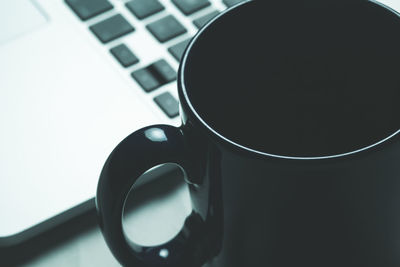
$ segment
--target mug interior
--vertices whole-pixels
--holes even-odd
[[[270,154],[291,157],[323,157],[349,153],[372,145],[396,133],[400,127],[400,75],[399,71],[400,53],[400,18],[396,13],[372,1],[315,1],[311,0],[291,1],[256,1],[247,2],[221,15],[202,29],[189,46],[182,61],[181,82],[187,100],[201,120],[216,132],[230,141],[250,149]]]

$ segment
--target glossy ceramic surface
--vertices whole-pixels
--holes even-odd
[[[190,91],[194,88],[187,85],[186,72],[199,72],[207,65],[192,65],[190,58],[191,53],[200,53],[193,48],[204,29],[192,42],[184,56],[179,73],[178,85],[181,108],[182,126],[178,128],[164,125],[149,126],[130,135],[116,147],[105,164],[99,182],[96,200],[101,227],[106,241],[116,258],[125,266],[145,267],[156,266],[197,266],[222,267],[265,266],[277,267],[300,266],[323,267],[338,266],[400,266],[400,136],[398,131],[377,142],[358,150],[336,155],[316,157],[293,157],[264,153],[236,143],[220,134],[203,120],[191,102]],[[139,176],[151,167],[167,162],[177,163],[186,173],[191,196],[193,210],[181,232],[171,241],[156,247],[142,247],[127,239],[122,228],[122,213],[125,200],[131,188]],[[234,14],[245,6],[257,8],[257,1],[250,1],[228,12]],[[361,5],[373,5],[378,9],[384,9],[375,3],[367,1],[357,1]],[[303,1],[307,3],[316,3],[320,1]],[[206,27],[218,21],[220,17]]]

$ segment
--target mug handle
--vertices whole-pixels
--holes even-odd
[[[189,154],[180,128],[166,125],[155,125],[140,129],[127,137],[117,146],[109,156],[102,170],[97,188],[96,205],[100,226],[104,237],[112,253],[123,266],[142,267],[156,267],[200,266],[204,262],[203,247],[200,240],[205,228],[204,223],[199,215],[193,212],[186,218],[184,225],[179,234],[173,239],[161,245],[149,247],[141,246],[128,239],[123,230],[122,220],[125,201],[131,189],[141,175],[151,168],[163,163],[176,163],[185,171],[189,158]]]

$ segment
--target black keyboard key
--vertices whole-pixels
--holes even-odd
[[[75,13],[81,20],[85,21],[100,14],[113,8],[112,4],[110,4],[110,2],[106,0],[64,0],[67,4]]]
[[[111,54],[119,61],[122,66],[127,67],[128,67],[139,62],[139,60],[128,47],[124,44],[121,44],[111,49],[110,50]]]
[[[230,7],[235,5],[239,3],[245,1],[243,0],[223,0],[223,2],[226,6]]]
[[[146,92],[149,92],[154,90],[161,86],[161,84],[153,75],[147,68],[142,68],[131,73],[131,75],[140,85]]]
[[[177,100],[168,92],[166,92],[154,98],[154,100],[161,109],[165,112],[168,117],[173,118],[179,115],[179,104]]]
[[[176,72],[165,60],[161,59],[146,67],[133,72],[131,75],[141,86],[146,92],[150,92],[156,89],[161,86],[173,81],[176,80]]]
[[[199,18],[194,20],[193,23],[197,26],[195,27],[200,28],[202,27],[213,18],[219,14],[219,12],[218,11],[214,11],[210,13]]]
[[[149,16],[159,12],[165,9],[163,5],[157,0],[132,0],[126,3],[126,7],[139,19],[143,19]]]
[[[154,63],[149,66],[148,68],[154,75],[159,81],[161,84],[165,84],[173,81],[176,80],[176,76],[177,74],[175,70],[163,59],[161,59]]]
[[[186,48],[189,43],[191,39],[187,39],[169,48],[168,51],[174,56],[177,61],[180,61]]]
[[[121,14],[117,14],[94,25],[90,26],[90,29],[102,43],[106,43],[134,31],[134,29],[125,18]]]
[[[150,24],[146,26],[148,30],[152,33],[159,42],[165,42],[170,40],[178,36],[187,32],[187,31],[182,25],[178,20],[177,22],[176,18],[171,15],[169,15],[165,17]]]
[[[183,13],[186,15],[189,15],[197,11],[210,5],[210,2],[207,0],[172,0],[172,1],[181,11]]]

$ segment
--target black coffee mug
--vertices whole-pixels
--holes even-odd
[[[184,55],[179,69],[178,86],[182,123],[178,128],[166,125],[154,125],[136,131],[120,143],[106,161],[100,177],[96,200],[101,229],[109,248],[122,265],[137,267],[152,266],[281,267],[304,266],[311,267],[342,266],[383,267],[400,266],[400,19],[397,13],[378,2],[362,0],[314,0],[268,1],[246,1],[225,12],[210,22],[193,38]],[[140,246],[127,238],[122,228],[122,215],[126,197],[140,175],[154,166],[170,162],[178,164],[186,173],[192,204],[192,211],[179,234],[169,242],[153,247]]]

